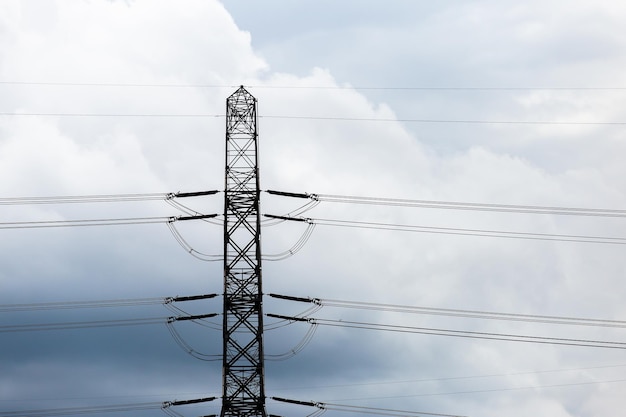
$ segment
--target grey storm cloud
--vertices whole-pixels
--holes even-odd
[[[263,264],[264,293],[458,310],[619,320],[626,316],[623,304],[625,173],[623,68],[626,58],[622,30],[626,7],[614,2],[551,1],[385,2],[267,2],[253,4],[229,1],[68,1],[6,0],[0,4],[0,302],[0,414],[20,410],[156,402],[221,394],[221,336],[219,317],[203,324],[174,324],[189,347],[218,361],[200,361],[178,346],[165,324],[9,332],[15,325],[166,318],[180,313],[159,305],[14,312],[14,304],[155,298],[223,292],[222,263],[199,261],[178,244],[165,222],[97,227],[9,229],[18,222],[177,216],[182,213],[164,200],[68,204],[8,204],[16,197],[110,195],[223,189],[225,98],[242,84],[258,99],[261,188],[295,192],[419,201],[487,204],[491,211],[322,202],[303,217],[422,227],[420,233],[317,225],[304,247],[294,257]],[[288,360],[266,360],[268,396],[479,417],[545,415],[560,417],[613,415],[622,408],[622,350],[319,326],[306,347]],[[557,324],[325,307],[311,316],[345,323],[351,321],[498,334],[622,342],[622,328]],[[176,229],[194,251],[220,257],[223,233],[219,222],[179,223]],[[307,335],[310,323],[282,324],[268,317],[264,337],[268,355],[289,354]],[[288,252],[307,231],[305,223],[286,222],[263,227],[262,251],[268,255]],[[306,202],[262,193],[261,212],[280,215],[298,210]],[[223,194],[180,201],[191,211],[221,214]],[[312,306],[265,297],[265,313],[295,315]],[[194,315],[221,311],[221,298],[175,306]],[[307,415],[313,410],[267,402],[272,414]],[[184,416],[219,413],[219,402],[179,410]],[[555,214],[558,207],[615,209],[581,216]],[[543,215],[493,210],[504,207],[543,207]],[[609,238],[612,243],[582,243],[587,237]],[[492,238],[493,231],[519,233]]]

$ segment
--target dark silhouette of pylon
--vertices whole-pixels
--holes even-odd
[[[221,416],[268,416],[265,409],[262,293],[259,202],[260,193],[257,148],[257,116],[256,99],[242,86],[226,100],[226,150],[224,224],[224,295],[223,318],[223,392]]]

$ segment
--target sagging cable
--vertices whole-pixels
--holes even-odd
[[[315,224],[308,223],[305,231],[298,241],[288,250],[277,254],[265,255],[263,257],[264,260],[272,261],[276,261],[283,260],[295,254],[301,250],[305,245],[311,236],[315,228]]]
[[[296,355],[300,352],[307,346],[314,336],[318,326],[317,324],[313,323],[310,327],[307,332],[297,345],[290,350],[284,353],[280,354],[269,354],[264,357],[268,360],[277,361],[285,360],[290,358]]]
[[[200,360],[209,362],[218,361],[222,360],[222,355],[218,354],[207,354],[199,352],[193,348],[190,344],[186,342],[180,333],[174,327],[173,323],[167,322],[166,324],[167,328],[177,345],[188,354],[193,357]]]
[[[223,260],[223,255],[218,255],[206,254],[198,251],[193,248],[184,238],[174,225],[175,219],[167,222],[167,226],[175,239],[184,250],[196,258],[203,261],[207,261],[211,262]]]

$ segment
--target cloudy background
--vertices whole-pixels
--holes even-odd
[[[9,198],[169,192],[223,189],[225,99],[242,83],[259,101],[261,188],[313,193],[497,204],[622,209],[626,206],[626,114],[626,30],[626,6],[614,1],[399,1],[196,1],[3,0],[0,9],[0,223],[181,215],[163,201],[45,205],[7,204]],[[121,226],[0,230],[0,416],[18,410],[148,403],[221,395],[221,362],[199,361],[178,348],[164,324],[12,333],[13,325],[166,317],[174,314],[160,305],[16,312],[13,304],[149,298],[222,292],[222,264],[197,260],[180,247],[164,223]],[[626,364],[625,350],[494,341],[320,326],[307,348],[286,361],[266,361],[267,396],[478,417],[549,415],[553,417],[621,416]],[[308,297],[441,308],[624,320],[624,245],[513,239],[329,227],[319,225],[302,251],[286,260],[264,263],[264,292]],[[322,203],[305,217],[468,229],[590,236],[624,237],[624,218],[459,211]],[[609,341],[626,341],[623,329],[373,312],[325,308],[312,316],[412,326]],[[220,225],[188,221],[176,226],[196,251],[219,256],[222,246]],[[180,322],[175,328],[198,352],[220,355],[221,330]],[[263,250],[268,256],[289,249],[305,230],[303,225],[285,223],[263,229]],[[265,353],[275,356],[294,348],[309,329],[303,322],[273,330],[269,318]],[[305,202],[263,194],[263,213],[284,214]],[[223,195],[179,201],[203,213],[220,213]],[[265,313],[296,314],[310,306],[266,298]],[[197,314],[221,311],[221,298],[176,306]],[[267,410],[274,414],[304,416],[315,410],[267,401]],[[175,409],[186,417],[219,413],[220,402]],[[132,415],[162,415],[158,409]]]

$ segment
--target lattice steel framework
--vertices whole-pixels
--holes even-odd
[[[256,99],[242,86],[226,100],[226,156],[224,222],[224,297],[223,320],[223,392],[221,416],[267,416],[265,408],[263,344],[262,295],[259,198],[260,194],[257,148],[257,118]]]

